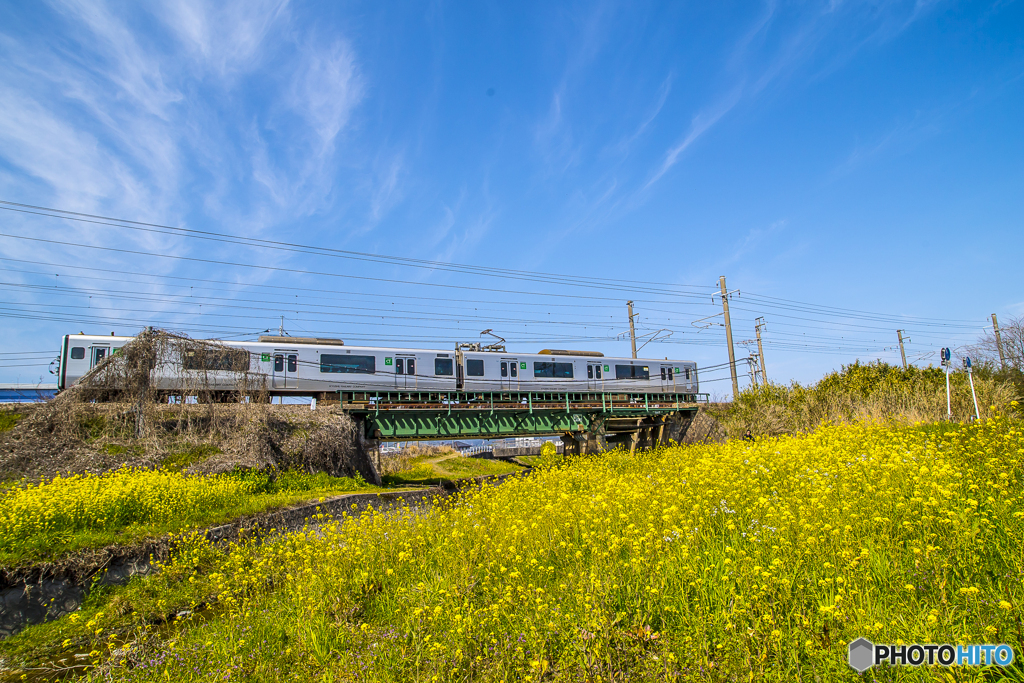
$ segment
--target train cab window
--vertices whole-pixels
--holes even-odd
[[[415,358],[408,358],[406,366],[408,376],[409,375],[415,375]]]
[[[511,377],[516,378],[518,371],[517,361],[512,361],[509,363],[510,367],[510,371]]]
[[[587,375],[588,379],[594,379],[594,366],[588,364],[587,369]]]
[[[484,363],[482,359],[466,359],[466,375],[472,377],[480,377],[484,376]]]
[[[453,376],[453,359],[449,358],[435,358],[435,375],[444,376]]]
[[[404,374],[404,359],[400,358],[396,358],[395,363],[395,370],[396,374]]]
[[[85,347],[72,347],[71,352],[71,359],[77,360],[81,360],[85,358]]]
[[[503,360],[500,364],[500,373],[501,377],[508,377],[508,363]]]
[[[283,355],[277,353],[274,357],[274,372],[284,372],[284,360]]]
[[[287,372],[297,372],[297,354],[289,354],[287,361]]]
[[[616,375],[616,379],[642,379],[646,380],[650,379],[648,366],[620,365],[615,365]]]

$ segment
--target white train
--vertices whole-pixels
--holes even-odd
[[[231,370],[245,369],[263,379],[270,395],[311,395],[350,391],[488,392],[493,391],[550,392],[647,393],[697,394],[698,390],[697,366],[691,361],[621,358],[610,358],[594,352],[546,350],[534,354],[459,348],[452,350],[345,346],[343,340],[262,335],[257,342],[216,341],[216,346],[191,359],[186,351],[181,359],[165,359],[155,368],[157,388],[171,391],[179,385],[175,373],[201,371],[210,391],[234,391],[237,387],[237,374]],[[78,335],[64,335],[57,369],[59,391],[73,385],[100,362],[119,350],[134,337]]]

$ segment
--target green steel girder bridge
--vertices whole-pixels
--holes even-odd
[[[360,440],[365,442],[458,439],[462,438],[489,439],[517,436],[560,435],[568,452],[593,452],[609,444],[629,443],[631,448],[651,446],[676,437],[697,411],[699,404],[707,402],[707,394],[660,393],[498,392],[344,392],[339,392],[340,406],[357,421]]]

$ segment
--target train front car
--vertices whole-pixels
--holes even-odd
[[[131,341],[134,337],[75,334],[64,336],[61,344],[60,361],[58,371],[58,390],[62,391],[72,386],[94,367],[105,359],[118,352],[123,346]]]

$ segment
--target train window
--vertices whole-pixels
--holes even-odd
[[[482,359],[466,359],[466,372],[467,376],[476,377],[480,377],[484,376],[484,363]]]
[[[449,358],[435,358],[435,375],[449,376],[453,376],[453,359]]]
[[[668,376],[668,380],[673,380],[673,370],[670,366],[667,371]]]
[[[685,368],[685,379],[690,381],[691,377],[691,371],[689,367]]]
[[[596,378],[598,379],[602,379],[602,369],[601,365],[597,365],[595,366]]]
[[[503,360],[500,364],[500,373],[501,377],[508,377],[508,363]]]
[[[283,355],[279,354],[274,356],[274,372],[284,372],[284,362]]]
[[[200,348],[192,350],[183,351],[182,366],[184,370],[216,371],[243,371],[249,369],[249,352],[242,350],[227,350]]]
[[[642,379],[646,380],[650,379],[649,374],[649,366],[620,365],[615,365],[616,375],[616,379]]]
[[[84,359],[85,355],[85,347],[72,347],[71,352],[71,359],[78,360]]]
[[[395,374],[404,374],[404,359],[400,358],[396,358],[395,363]]]
[[[288,357],[288,362],[287,364],[288,372],[297,372],[297,355],[291,353]]]
[[[415,359],[410,357],[407,361],[407,375],[415,375]]]
[[[664,382],[667,378],[666,371],[666,368],[662,367],[661,370],[661,378]]]
[[[344,373],[375,374],[375,356],[347,355],[321,354],[320,359],[320,373]]]
[[[517,362],[513,361],[509,363],[510,367],[510,372],[512,377],[515,378],[517,377],[518,369]]]
[[[544,378],[573,378],[573,363],[543,362],[534,362],[534,376]]]
[[[593,379],[594,377],[594,366],[588,364],[587,369],[587,375],[588,379]]]

